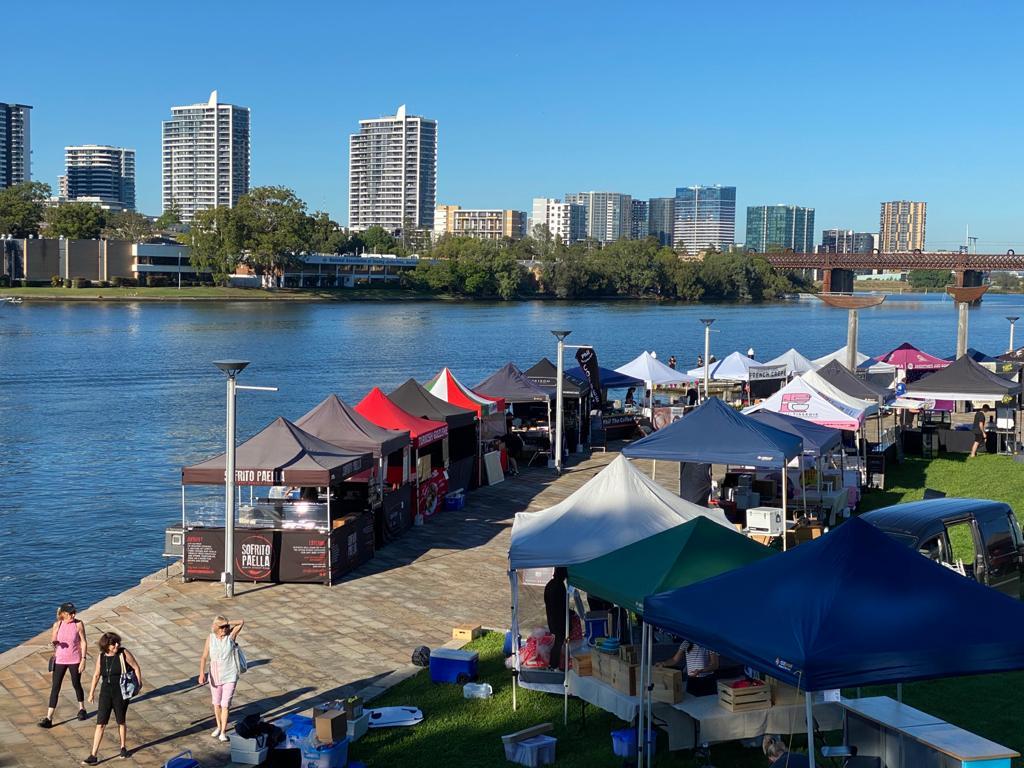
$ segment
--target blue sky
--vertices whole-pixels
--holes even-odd
[[[347,137],[363,118],[391,114],[399,104],[439,121],[438,201],[470,206],[528,209],[531,198],[589,189],[625,192],[640,197],[672,195],[676,186],[722,183],[738,187],[737,239],[743,239],[746,205],[786,203],[816,207],[816,226],[877,230],[880,200],[927,200],[929,248],[951,248],[963,242],[966,224],[979,238],[979,251],[1024,250],[1020,205],[1022,101],[1020,43],[1024,5],[1010,2],[785,2],[509,3],[195,2],[172,3],[11,3],[3,11],[6,26],[25,31],[0,65],[0,100],[33,104],[33,178],[56,185],[66,143],[108,143],[137,149],[137,195],[141,211],[159,212],[160,124],[173,105],[204,101],[215,87],[224,101],[252,108],[252,183],[291,186],[309,205],[347,223]]]

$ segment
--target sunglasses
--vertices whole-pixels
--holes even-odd
[[[230,624],[219,625],[218,629],[225,631],[229,631],[231,628]]]

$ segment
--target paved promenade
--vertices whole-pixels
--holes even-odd
[[[436,647],[450,641],[453,625],[470,622],[498,628],[508,626],[509,600],[506,557],[512,520],[517,511],[542,509],[564,498],[603,468],[617,453],[597,453],[556,479],[549,470],[526,470],[520,477],[470,494],[464,511],[444,512],[423,527],[413,528],[341,584],[331,588],[317,585],[240,585],[233,601],[223,598],[221,585],[164,578],[163,570],[132,589],[96,604],[79,615],[87,624],[91,655],[102,631],[116,630],[141,662],[146,690],[129,709],[129,747],[134,752],[128,764],[159,766],[181,750],[190,749],[205,767],[228,765],[229,748],[210,737],[213,724],[208,690],[196,686],[199,657],[214,614],[247,621],[240,638],[251,667],[239,685],[235,706],[269,716],[311,708],[316,701],[358,693],[368,699],[416,670],[409,663],[411,650],[420,644]],[[52,730],[39,729],[35,723],[44,715],[49,686],[48,663],[48,630],[0,656],[0,768],[74,765],[88,754],[95,721],[78,722],[70,680],[66,680]],[[112,722],[99,753],[101,761],[117,755],[116,731]],[[87,695],[94,661],[90,656],[85,683]]]

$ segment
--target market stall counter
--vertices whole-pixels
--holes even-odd
[[[256,582],[302,582],[331,584],[373,555],[373,518],[361,508],[348,508],[337,491],[346,479],[373,467],[372,454],[347,451],[314,437],[282,417],[236,448],[235,481],[239,488],[233,547],[235,555],[234,570],[238,579]],[[223,502],[208,500],[187,507],[186,486],[224,486],[226,458],[223,454],[182,470],[182,525],[184,532],[183,563],[185,580],[219,580],[224,567],[225,532]],[[242,504],[242,489],[249,486],[249,499]],[[256,492],[260,489],[268,489],[264,495]]]

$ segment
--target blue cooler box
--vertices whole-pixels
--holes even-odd
[[[192,752],[189,750],[185,750],[169,760],[164,764],[164,768],[200,768],[200,763],[192,757]]]
[[[479,655],[477,652],[441,648],[431,652],[429,664],[430,678],[433,683],[455,683],[462,684],[477,680]]]

